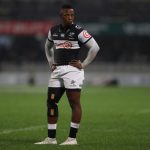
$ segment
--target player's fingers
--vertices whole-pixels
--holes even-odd
[[[56,65],[53,64],[51,67],[51,69],[53,72],[56,68]]]
[[[76,63],[78,62],[74,63],[70,63],[69,65],[73,66],[79,69],[82,69],[82,67],[81,63]]]

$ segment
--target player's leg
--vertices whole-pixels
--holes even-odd
[[[68,139],[63,143],[60,145],[73,145],[77,144],[76,137],[79,127],[82,114],[81,104],[80,103],[81,87],[83,83],[84,77],[84,71],[82,70],[80,70],[74,67],[70,66],[70,72],[66,75],[66,79],[64,76],[64,84],[66,89],[66,93],[70,106],[71,106],[72,114],[70,126],[70,130]]]
[[[53,87],[48,87],[47,102],[47,112],[48,128],[48,137],[51,138],[56,138],[56,131],[58,116],[58,103],[64,93],[65,89],[66,88],[60,87],[55,88]]]
[[[63,88],[63,83],[61,79],[50,78],[48,90],[47,95],[47,113],[48,129],[48,137],[43,140],[43,141],[35,143],[36,144],[57,144],[56,137],[56,132],[58,116],[58,103],[62,96],[65,90],[65,88]],[[53,71],[52,75],[55,75]]]
[[[81,89],[66,89],[66,92],[69,102],[70,105],[72,110],[71,125],[69,136],[69,137],[74,138],[76,138],[76,134],[78,130],[80,123],[82,112],[80,101],[80,97]]]
[[[57,77],[57,73],[54,72],[57,72],[57,69],[54,69],[56,70],[52,72],[48,87],[47,100],[47,113],[48,129],[48,137],[54,139],[56,138],[56,132],[58,116],[58,103],[64,93],[65,89],[63,86],[63,80]]]
[[[76,145],[77,143],[76,136],[79,128],[82,112],[80,101],[80,96],[81,90],[79,89],[66,89],[66,94],[68,98],[69,103],[71,107],[72,113],[70,128],[69,136],[68,137],[66,141],[61,144],[62,145]]]
[[[57,144],[56,137],[57,119],[58,121],[58,103],[62,96],[65,90],[65,88],[61,87],[53,88],[55,87],[48,87],[47,102],[47,112],[48,128],[48,137],[43,140],[43,141],[35,143],[36,144]]]

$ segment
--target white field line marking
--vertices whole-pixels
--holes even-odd
[[[11,129],[0,131],[0,135],[7,134],[9,134],[17,132],[29,131],[33,130],[42,129],[46,127],[46,125],[40,125],[38,126],[34,126],[23,128],[15,129]],[[105,130],[101,129],[91,129],[91,132],[122,132],[122,130],[116,129],[110,129],[106,130],[105,128]],[[62,132],[66,132],[67,129],[58,129],[61,130]]]
[[[14,89],[2,90],[0,88],[0,93],[6,92],[7,93],[27,93],[31,94],[36,93],[42,94],[47,93],[45,91],[47,90],[43,91],[45,90],[31,89],[17,89],[19,90]]]
[[[40,125],[38,126],[34,126],[23,128],[16,129],[12,129],[4,130],[0,132],[0,135],[5,134],[10,134],[16,132],[28,131],[33,130],[42,129],[47,126],[45,125]]]
[[[32,130],[43,129],[47,126],[45,125],[40,125],[38,126],[34,126],[23,128],[15,129],[11,129],[0,131],[0,135],[7,134],[15,133],[16,132],[31,131]],[[118,132],[125,132],[121,129],[114,129],[116,128],[112,129],[102,129],[99,128],[95,129],[88,129],[92,131],[90,132],[98,132],[96,133],[101,132],[115,132],[113,133]],[[62,131],[62,132],[66,132],[68,130],[66,129],[58,129]],[[146,132],[148,131],[143,131]],[[149,130],[148,132],[150,132]]]
[[[140,114],[150,113],[150,109],[142,109],[144,110],[140,110],[139,113]]]

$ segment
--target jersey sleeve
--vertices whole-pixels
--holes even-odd
[[[92,37],[86,30],[82,30],[79,34],[78,37],[79,41],[84,44],[89,41]]]
[[[48,35],[48,40],[52,42],[53,40],[51,34],[51,30],[49,30]]]

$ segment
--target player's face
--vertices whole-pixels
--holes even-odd
[[[74,22],[75,16],[74,10],[72,9],[64,9],[60,11],[62,12],[60,14],[62,21],[64,25],[70,25]]]

